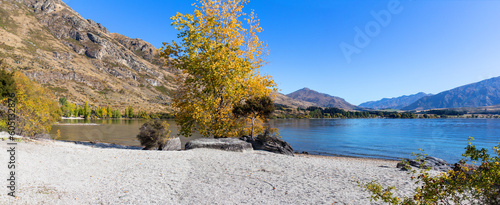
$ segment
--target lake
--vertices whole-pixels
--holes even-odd
[[[279,128],[282,138],[291,144],[295,151],[305,151],[311,154],[350,156],[388,159],[411,158],[411,152],[418,152],[418,148],[423,148],[428,155],[444,159],[452,164],[460,159],[466,145],[468,137],[471,136],[475,138],[474,144],[478,147],[483,147],[489,150],[500,142],[500,119],[279,119],[271,121],[272,126]],[[140,126],[146,121],[140,120],[117,119],[119,120],[97,120],[93,121],[81,120],[64,120],[58,125],[53,126],[50,134],[55,134],[59,128],[63,140],[88,141],[96,140],[104,142],[136,146],[140,145],[136,138]],[[168,120],[174,135],[178,134],[174,120]],[[186,137],[181,139],[183,144],[187,141]],[[196,134],[193,138],[199,138]]]

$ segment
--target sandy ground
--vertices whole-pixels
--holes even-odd
[[[47,140],[18,143],[16,150],[16,198],[8,196],[7,182],[8,174],[7,165],[9,158],[8,152],[1,151],[1,174],[2,178],[0,204],[334,204],[370,204],[369,194],[357,186],[355,179],[365,182],[377,180],[383,184],[397,186],[399,195],[409,194],[415,186],[406,173],[395,168],[397,162],[393,161],[335,157],[322,157],[306,155],[288,156],[261,151],[243,152],[233,152],[205,149],[197,149],[185,151],[149,151],[107,148],[94,148],[90,146],[65,142]],[[8,150],[7,141],[3,141],[0,146],[2,150]]]

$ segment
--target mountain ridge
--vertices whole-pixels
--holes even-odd
[[[340,108],[348,110],[357,110],[361,108],[359,107],[351,104],[346,101],[342,98],[323,93],[317,92],[306,87],[285,95],[293,99],[298,100],[309,102],[316,104],[317,106],[324,107],[333,107]]]
[[[406,110],[422,110],[442,108],[476,107],[489,106],[500,104],[500,76],[461,86],[445,91],[444,91],[432,96],[427,96],[420,99],[403,109]]]
[[[401,109],[408,106],[416,101],[421,98],[426,96],[433,95],[431,94],[427,94],[423,92],[420,92],[415,94],[409,95],[405,95],[397,97],[389,98],[383,98],[379,100],[375,101],[370,101],[359,104],[360,107],[364,107],[372,109]]]

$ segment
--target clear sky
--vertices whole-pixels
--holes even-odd
[[[286,1],[260,0],[253,0],[243,9],[248,13],[252,8],[260,19],[264,30],[259,37],[269,45],[270,54],[266,59],[270,62],[262,68],[263,72],[272,75],[282,93],[286,94],[305,87],[332,95],[341,97],[356,105],[362,102],[423,92],[435,94],[449,89],[500,75],[500,1],[414,0],[290,0]],[[170,42],[176,38],[177,32],[170,24],[170,18],[177,12],[192,13],[193,9],[191,5],[194,1],[180,0],[62,0],[85,18],[89,18],[104,25],[109,31],[148,41],[158,48],[162,46],[162,42]]]

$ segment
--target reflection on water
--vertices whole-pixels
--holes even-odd
[[[306,151],[310,153],[330,155],[342,155],[362,157],[370,157],[390,159],[407,158],[411,157],[411,152],[418,152],[418,148],[423,148],[429,155],[441,158],[453,163],[460,159],[466,145],[468,136],[472,136],[476,139],[474,145],[490,149],[500,142],[500,119],[289,119],[285,120],[271,120],[272,127],[277,127],[283,139],[291,144],[295,151]],[[137,146],[141,145],[135,137],[139,132],[139,128],[146,120],[117,119],[97,120],[67,120],[60,121],[61,124],[73,124],[71,125],[54,125],[51,131],[52,135],[56,133],[59,128],[63,140],[86,141],[96,140],[103,142]],[[172,131],[171,135],[178,135],[177,127],[173,120],[167,120]],[[181,137],[181,141],[185,144],[187,138]],[[92,122],[98,125],[87,125]],[[200,137],[196,134],[193,139]]]
[[[111,119],[95,120],[73,119],[64,119],[58,124],[54,125],[51,130],[51,134],[55,135],[59,129],[61,133],[61,140],[82,141],[92,141],[96,140],[100,142],[111,143],[133,146],[140,146],[140,144],[136,137],[139,132],[140,126],[148,120],[136,119]],[[174,136],[178,135],[178,130],[174,120],[166,120],[170,125],[169,129],[173,132],[169,135]],[[183,145],[186,143],[187,139],[183,137],[180,137]],[[199,138],[199,136],[195,134],[192,138],[194,139]]]

